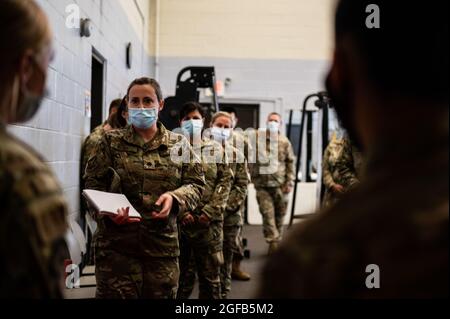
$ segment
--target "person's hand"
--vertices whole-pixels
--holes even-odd
[[[126,207],[128,208],[121,208],[117,210],[118,215],[110,216],[111,220],[118,225],[130,224],[133,223],[140,222],[141,220],[140,218],[136,217],[129,217],[129,211],[130,207]]]
[[[285,194],[290,194],[288,193],[292,192],[293,188],[293,186],[289,184],[285,185],[282,189],[282,192]]]
[[[334,184],[332,187],[332,189],[335,193],[342,194],[346,191],[345,190],[343,186],[339,184]]]
[[[203,213],[198,219],[199,223],[203,225],[208,226],[210,222],[210,221],[209,217],[205,214]]]
[[[173,205],[173,199],[172,195],[166,193],[162,195],[161,195],[154,205],[158,206],[162,206],[161,211],[159,212],[153,211],[152,214],[152,218],[157,219],[165,219],[168,217]]]
[[[192,214],[190,213],[191,212],[187,213],[184,217],[181,222],[182,225],[185,226],[193,224],[195,221],[195,220]]]

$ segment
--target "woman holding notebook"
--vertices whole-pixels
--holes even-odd
[[[195,209],[200,199],[205,183],[203,170],[199,160],[190,160],[195,156],[187,139],[181,135],[168,131],[158,120],[158,113],[162,110],[164,103],[160,86],[155,80],[148,78],[139,78],[132,82],[127,91],[127,99],[130,125],[123,129],[107,132],[98,144],[93,156],[88,161],[85,176],[85,187],[90,189],[124,194],[132,205],[140,214],[142,218],[130,218],[128,215],[129,207],[119,208],[117,216],[98,214],[94,214],[98,224],[96,236],[95,258],[97,289],[96,298],[176,298],[179,276],[178,256],[179,252],[177,217]]]

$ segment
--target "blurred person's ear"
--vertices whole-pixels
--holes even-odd
[[[26,50],[24,54],[20,60],[19,69],[19,74],[21,85],[26,88],[32,93],[38,96],[44,95],[45,91],[45,85],[47,73],[47,65],[39,65],[40,61],[36,60],[35,53],[30,49]]]

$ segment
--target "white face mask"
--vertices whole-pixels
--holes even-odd
[[[268,122],[267,126],[269,130],[269,131],[274,132],[279,132],[280,127],[280,123],[279,123],[275,121],[271,121],[269,122]]]
[[[211,135],[215,140],[219,142],[223,142],[229,139],[231,135],[231,129],[220,128],[218,127],[212,127],[211,131]]]

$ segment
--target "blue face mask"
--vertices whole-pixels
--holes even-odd
[[[198,135],[200,135],[203,128],[203,121],[199,119],[190,119],[192,120],[183,121],[181,124],[181,128],[185,131],[191,136]]]
[[[142,129],[147,129],[153,126],[157,120],[158,118],[158,111],[156,107],[154,108],[129,108],[128,113],[129,111],[129,115],[128,119],[130,124],[137,128]]]

